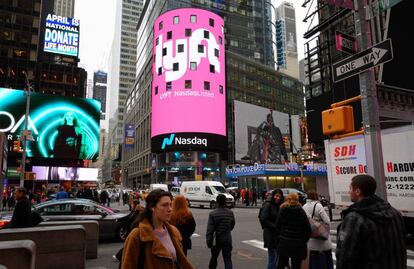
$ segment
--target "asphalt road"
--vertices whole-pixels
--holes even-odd
[[[266,268],[267,262],[267,250],[263,248],[263,244],[262,231],[257,217],[259,208],[233,208],[236,219],[236,226],[232,233],[233,239],[233,250],[232,254],[233,268],[237,269]],[[188,257],[196,268],[201,269],[208,268],[210,256],[210,249],[206,248],[205,237],[208,215],[211,209],[205,209],[191,208],[196,220],[197,225],[195,233],[192,238],[193,248],[189,250]],[[118,264],[114,262],[112,256],[122,247],[122,243],[118,243],[110,241],[100,242],[98,253],[98,259],[92,260],[87,260],[86,264],[86,268],[93,269],[114,268],[118,268]],[[414,269],[414,253],[411,248],[408,252],[408,268]],[[218,260],[218,269],[224,269],[222,257],[221,255]],[[338,223],[333,221],[331,229],[333,235],[334,234]],[[332,236],[333,244],[335,249],[335,236]]]

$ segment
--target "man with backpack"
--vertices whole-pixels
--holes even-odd
[[[280,189],[276,189],[272,191],[272,192],[268,200],[263,203],[262,207],[259,212],[259,220],[263,230],[263,235],[264,247],[268,249],[268,262],[267,269],[272,269],[276,268],[277,263],[278,259],[277,251],[278,237],[278,231],[276,227],[276,221],[278,216],[280,205],[284,202],[284,198],[283,193]]]

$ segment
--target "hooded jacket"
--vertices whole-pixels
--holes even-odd
[[[365,198],[355,203],[341,213],[344,221],[338,226],[336,256],[336,269],[342,269],[407,269],[407,259],[405,239],[405,230],[403,220],[401,214],[388,203],[374,195]]]
[[[139,258],[140,260],[141,247],[145,247],[144,269],[148,268],[167,269],[171,269],[175,268],[173,259],[169,251],[164,246],[160,240],[154,235],[152,226],[146,218],[139,223],[138,228],[133,229],[126,240],[124,246],[122,260],[122,269],[133,269],[138,268]],[[181,242],[182,238],[177,228],[165,222],[165,226],[170,236],[176,251],[177,259],[182,269],[194,269],[193,265],[192,265],[183,253]]]

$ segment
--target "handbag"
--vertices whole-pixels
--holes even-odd
[[[314,219],[313,219],[315,211],[316,205],[316,203],[315,203],[312,214],[312,217],[308,219],[311,227],[311,233],[310,237],[313,238],[323,240],[327,240],[329,237],[330,228],[328,223],[320,222]]]

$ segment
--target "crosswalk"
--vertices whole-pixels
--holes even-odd
[[[253,247],[267,252],[267,249],[263,247],[263,241],[254,239],[252,240],[248,240],[240,241],[243,243],[249,245]],[[407,268],[410,269],[414,269],[414,251],[408,250],[407,251]],[[336,243],[334,242],[332,242],[332,248],[333,258],[334,262],[336,262],[335,251],[336,247]],[[334,233],[335,235],[336,231],[331,231],[331,238],[335,238]]]

